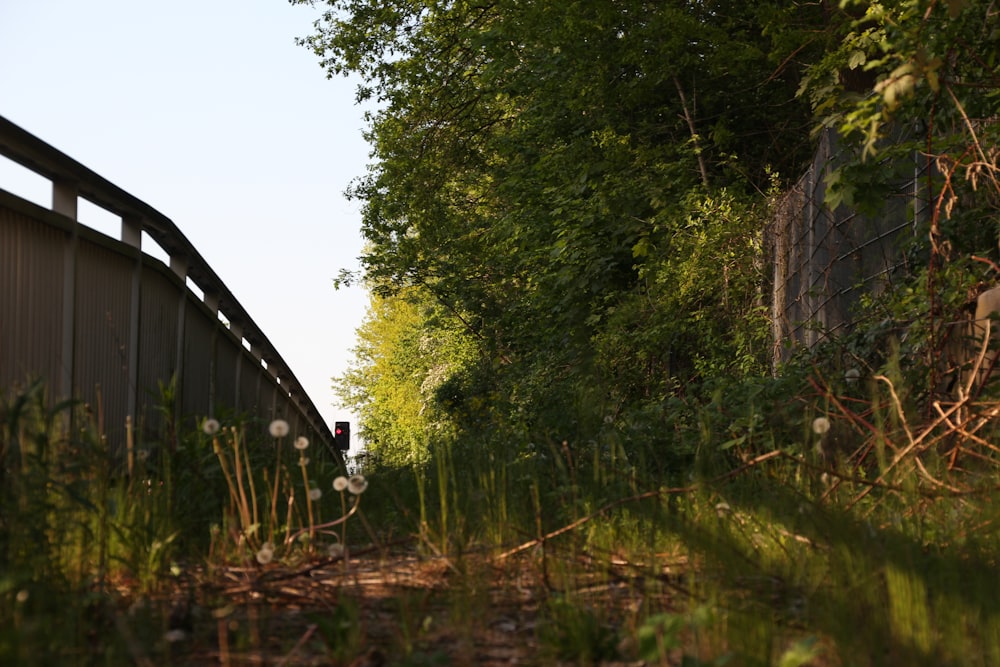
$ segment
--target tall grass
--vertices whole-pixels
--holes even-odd
[[[77,664],[99,658],[105,664],[129,664],[171,655],[170,639],[180,631],[175,606],[186,606],[198,579],[222,564],[262,562],[261,551],[270,535],[279,535],[266,560],[312,558],[321,542],[343,544],[345,522],[322,515],[318,482],[326,482],[326,506],[337,504],[331,482],[344,471],[340,462],[317,450],[311,462],[307,456],[308,441],[298,437],[296,449],[285,447],[287,462],[261,425],[232,417],[223,429],[213,419],[211,433],[173,423],[171,410],[157,443],[135,442],[130,428],[124,452],[112,451],[89,406],[73,401],[52,405],[41,382],[5,394],[0,405],[0,664]],[[359,481],[342,478],[352,500],[341,497],[345,515],[359,512]],[[273,487],[282,507],[279,519],[272,523],[266,511]],[[248,423],[262,435],[248,437]]]
[[[832,388],[817,375],[769,405],[759,387],[744,401],[723,396],[696,409],[686,447],[699,453],[686,473],[663,481],[629,460],[614,432],[590,442],[455,443],[435,450],[431,461],[414,474],[405,470],[379,470],[379,484],[390,479],[398,507],[412,478],[422,526],[429,527],[435,552],[458,561],[471,554],[484,554],[493,566],[517,563],[532,570],[545,596],[537,639],[549,658],[585,663],[638,658],[657,664],[815,665],[1000,665],[1000,579],[996,576],[1000,537],[994,490],[1000,486],[996,441],[1000,404],[964,402],[937,404],[935,413],[927,417],[889,376],[874,376],[867,385]]]
[[[524,601],[534,616],[533,650],[539,661],[581,664],[635,660],[652,665],[973,665],[1000,665],[1000,604],[997,448],[999,404],[961,400],[924,414],[890,377],[873,377],[866,386],[832,387],[817,372],[794,392],[742,387],[692,408],[679,448],[698,453],[687,467],[666,478],[637,458],[650,455],[610,428],[584,443],[545,438],[439,443],[420,468],[369,468],[364,515],[344,469],[283,433],[267,437],[265,425],[223,419],[218,429],[175,428],[177,451],[135,443],[132,474],[124,474],[82,405],[49,405],[40,384],[3,399],[0,500],[0,659],[17,665],[76,661],[99,654],[104,664],[135,663],[139,643],[150,660],[177,660],[184,647],[166,642],[178,589],[193,596],[192,572],[300,567],[360,542],[384,543],[407,534],[427,557],[446,562],[452,579],[441,596],[414,592],[396,601],[392,653],[400,664],[421,664],[441,658],[428,629],[443,603],[450,633],[467,647],[497,597]],[[327,638],[333,664],[347,664],[367,649],[359,608],[346,599],[310,625]],[[236,616],[262,623],[268,609],[210,597],[198,600],[210,613],[215,651],[263,645],[259,635],[231,636]]]
[[[122,647],[106,629],[114,620],[114,599],[122,587],[145,595],[155,592],[168,568],[179,529],[171,511],[171,471],[161,452],[140,449],[131,474],[126,474],[124,462],[113,462],[106,441],[95,427],[87,406],[69,401],[50,408],[43,385],[37,382],[26,390],[6,397],[0,407],[2,430],[0,434],[0,578],[0,655],[10,656],[16,665],[52,661],[55,656],[71,656],[85,648],[113,658]]]

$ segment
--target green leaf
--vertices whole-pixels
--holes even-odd
[[[847,67],[852,70],[865,64],[867,60],[867,55],[863,50],[855,49],[848,54]]]
[[[810,663],[821,655],[821,651],[817,646],[817,641],[815,637],[809,637],[796,642],[783,653],[778,662],[778,667],[801,667]]]

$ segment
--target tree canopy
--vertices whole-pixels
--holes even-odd
[[[671,447],[672,401],[686,402],[719,382],[766,374],[770,357],[764,236],[770,198],[810,160],[817,124],[860,133],[869,153],[891,115],[920,102],[914,91],[968,98],[968,81],[994,86],[993,58],[977,16],[993,17],[980,2],[909,0],[875,4],[664,0],[581,0],[559,3],[530,0],[327,0],[328,10],[305,40],[331,75],[360,74],[359,98],[376,102],[367,132],[373,162],[348,193],[363,202],[363,280],[374,296],[355,370],[344,379],[343,394],[367,416],[366,436],[386,453],[421,448],[401,435],[400,426],[428,434],[415,415],[432,415],[452,435],[519,431],[536,436],[590,440],[602,431],[640,429],[662,455]],[[964,102],[961,108],[981,115],[995,108],[995,95],[983,103]],[[985,49],[961,58],[949,50],[973,41]],[[402,373],[394,359],[425,360]]]

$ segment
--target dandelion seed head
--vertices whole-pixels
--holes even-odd
[[[261,565],[265,565],[269,563],[273,560],[273,551],[262,548],[256,553],[256,559]]]
[[[860,373],[859,369],[855,368],[849,368],[845,373],[845,379],[847,382],[852,384],[857,382],[860,377]]]
[[[321,499],[322,493],[321,489],[317,488],[312,488],[309,492],[309,498],[313,501],[317,501]]]
[[[287,435],[289,431],[289,426],[288,422],[282,419],[276,419],[269,424],[269,431],[273,438],[281,438]]]
[[[340,542],[336,542],[331,544],[327,548],[327,553],[330,558],[337,558],[343,556],[344,552],[344,547]]]
[[[295,440],[294,445],[295,449],[302,451],[308,448],[309,444],[309,440],[304,436],[300,436]]]
[[[359,475],[354,475],[349,478],[347,488],[349,492],[355,495],[360,495],[365,491],[368,485],[368,482],[363,475],[357,474]]]
[[[166,632],[163,636],[164,641],[171,643],[175,643],[183,641],[187,638],[187,633],[181,629],[173,629]]]
[[[824,417],[816,417],[812,423],[812,428],[813,432],[819,435],[825,434],[830,430],[831,424],[828,418]]]
[[[220,429],[220,425],[219,421],[213,418],[210,418],[205,420],[202,426],[202,429],[204,433],[211,436],[217,434]]]
[[[342,476],[337,476],[333,481],[332,486],[335,491],[342,492],[348,488],[349,481],[346,477]]]

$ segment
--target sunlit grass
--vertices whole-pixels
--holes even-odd
[[[367,479],[324,460],[296,435],[232,419],[177,434],[177,450],[134,442],[130,475],[112,456],[80,405],[49,408],[40,384],[3,401],[3,504],[0,508],[0,658],[16,664],[38,664],[100,654],[105,664],[169,661],[188,655],[238,656],[310,652],[342,665],[375,648],[407,665],[440,661],[445,640],[455,656],[470,656],[495,604],[514,605],[498,623],[519,627],[509,616],[531,618],[530,654],[539,660],[586,664],[640,660],[652,665],[1000,665],[1000,584],[996,578],[999,510],[991,494],[1000,481],[989,441],[994,427],[976,421],[993,407],[967,406],[979,440],[964,438],[953,423],[920,421],[903,412],[883,382],[866,407],[856,402],[849,413],[830,400],[801,409],[801,426],[738,418],[755,432],[744,439],[713,412],[698,425],[699,457],[685,473],[657,480],[615,441],[451,444],[432,447],[429,462],[417,468],[364,470]],[[326,562],[350,580],[352,551],[370,553],[378,567],[391,568],[390,543],[438,564],[448,576],[447,588],[417,589],[379,611],[392,632],[380,634],[364,623],[356,602],[313,600],[326,613],[295,629],[279,607],[248,597],[256,582]],[[831,457],[816,444],[847,424],[854,448]],[[861,415],[875,429],[860,431],[851,415]],[[246,581],[219,588],[237,573]]]

